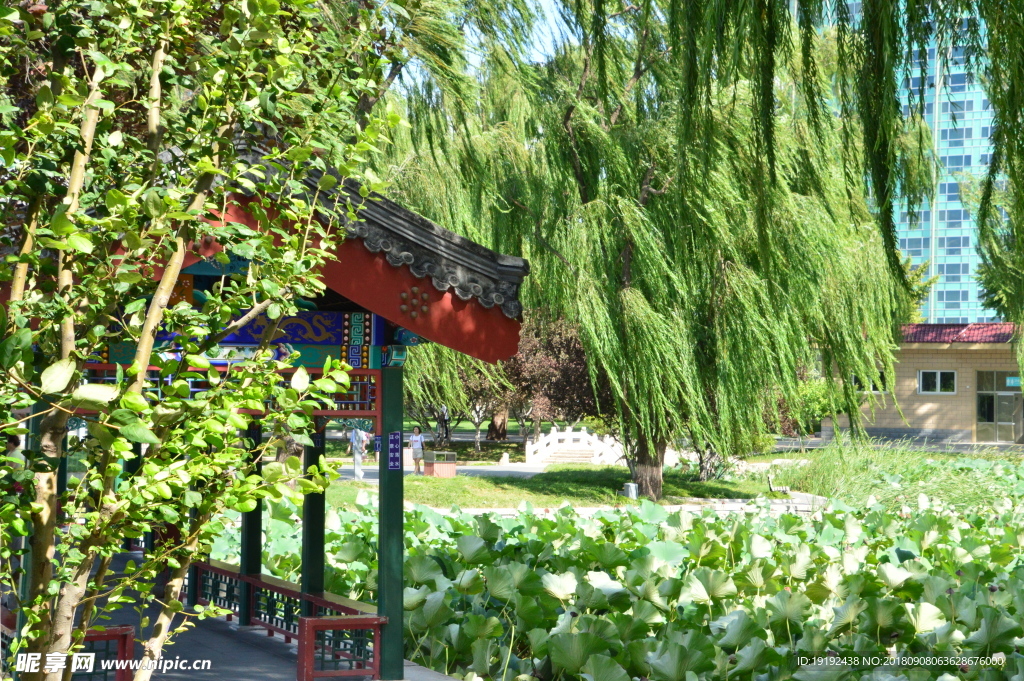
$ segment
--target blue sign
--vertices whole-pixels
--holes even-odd
[[[1021,387],[1021,378],[1018,376],[1010,376],[1006,378],[1006,387]]]
[[[379,454],[381,452],[382,442],[382,436],[377,434],[374,438],[374,451]]]
[[[392,432],[388,434],[388,470],[402,470],[402,432]]]

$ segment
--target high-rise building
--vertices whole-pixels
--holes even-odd
[[[979,299],[980,286],[975,277],[979,261],[977,228],[971,209],[961,201],[961,184],[972,176],[978,180],[985,175],[992,150],[991,139],[992,111],[980,80],[967,72],[964,46],[934,42],[919,54],[911,76],[904,80],[900,93],[904,116],[910,116],[922,96],[924,100],[924,119],[932,133],[935,157],[939,160],[935,197],[929,204],[918,206],[916,220],[912,220],[904,202],[900,209],[897,230],[900,250],[917,266],[930,262],[928,274],[939,276],[921,310],[922,316],[927,323],[969,323],[999,321],[995,312],[983,307]],[[861,14],[862,2],[847,2],[851,19],[856,22]],[[924,64],[924,77],[919,71]]]
[[[927,60],[924,53],[918,55],[926,68],[924,77],[915,69],[916,75],[905,79],[900,92],[905,114],[910,115],[912,95],[924,96],[924,118],[932,132],[935,157],[940,161],[934,198],[930,203],[919,207],[917,221],[912,221],[904,205],[898,224],[899,245],[905,256],[911,257],[915,266],[930,261],[929,274],[939,276],[920,312],[928,323],[966,323],[998,321],[994,312],[983,307],[979,299],[979,285],[975,277],[979,260],[977,253],[977,228],[971,208],[962,201],[961,184],[972,176],[979,179],[986,173],[992,149],[991,139],[992,109],[979,79],[970,75],[965,67],[964,46],[931,44],[927,50]],[[858,3],[850,3],[851,10],[859,10]]]

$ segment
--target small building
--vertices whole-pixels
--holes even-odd
[[[1009,323],[975,323],[971,324],[911,324],[904,327],[895,370],[893,394],[876,393],[875,405],[866,404],[860,409],[868,436],[890,439],[911,439],[939,443],[1024,443],[1024,414],[1020,376],[1013,345],[1014,327]],[[831,439],[834,435],[834,424],[828,419],[822,423],[822,438]],[[849,418],[842,414],[837,419],[840,430],[849,429]]]

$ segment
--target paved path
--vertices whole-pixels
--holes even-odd
[[[457,475],[528,478],[543,472],[548,464],[536,465],[517,464],[513,463],[505,465],[496,464],[492,465],[470,465],[457,467]],[[363,465],[364,482],[375,484],[379,484],[379,474],[376,462]],[[343,480],[354,480],[354,469],[351,462],[341,464],[340,471]],[[403,470],[406,476],[415,475],[415,468],[408,467]]]

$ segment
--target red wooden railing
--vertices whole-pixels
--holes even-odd
[[[188,590],[197,589],[196,602],[204,605],[213,604],[240,615],[243,595],[242,583],[250,585],[248,599],[249,624],[265,628],[269,635],[281,634],[287,643],[297,637],[299,649],[297,681],[311,681],[317,678],[372,675],[374,679],[379,678],[379,646],[381,627],[388,619],[377,614],[374,606],[327,593],[317,595],[302,593],[297,584],[265,575],[241,575],[238,567],[219,561],[194,564],[198,577],[196,585],[188,584]],[[308,603],[317,614],[313,616],[302,616],[303,603]],[[348,669],[323,669],[331,666],[348,666]],[[317,669],[318,655],[321,669]]]
[[[134,659],[134,650],[135,626],[127,625],[105,627],[105,631],[88,631],[85,637],[85,643],[114,640],[117,642],[117,655],[116,659],[121,661]],[[135,670],[125,668],[116,670],[115,681],[131,681],[134,676]],[[89,652],[89,648],[87,645],[84,651]]]

